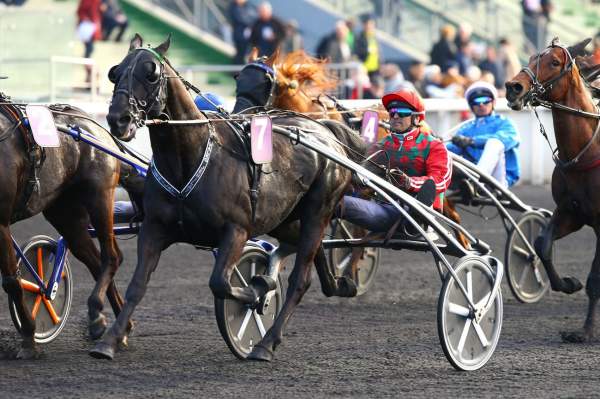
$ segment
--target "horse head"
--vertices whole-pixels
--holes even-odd
[[[259,106],[270,107],[273,103],[273,98],[277,89],[276,73],[273,65],[274,61],[277,56],[277,52],[271,57],[259,57],[255,47],[250,56],[250,61],[240,72],[236,77],[236,103],[233,110],[234,113],[238,113],[246,109]]]
[[[565,99],[573,83],[577,82],[579,72],[575,57],[584,55],[586,46],[592,39],[587,39],[571,47],[565,47],[558,42],[556,37],[545,50],[538,54],[531,56],[527,67],[523,68],[518,74],[505,84],[507,92],[506,96],[510,107],[516,110],[520,110],[529,102],[537,99],[555,102],[560,102]]]
[[[158,118],[163,112],[166,106],[167,88],[167,78],[165,69],[168,62],[164,56],[170,45],[170,37],[158,47],[142,47],[143,39],[137,33],[131,41],[129,51],[121,63],[112,67],[108,73],[108,79],[115,85],[107,119],[112,134],[117,138],[128,141],[134,137],[136,129],[142,126],[146,118]]]

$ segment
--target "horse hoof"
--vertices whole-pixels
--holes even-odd
[[[89,355],[97,359],[113,360],[115,351],[112,345],[104,342],[98,342],[94,348],[90,350]]]
[[[40,355],[40,354],[39,350],[35,347],[27,347],[25,348],[21,348],[16,355],[16,359],[22,360],[26,360],[37,359]]]
[[[562,292],[569,294],[575,293],[583,288],[583,286],[579,280],[573,277],[566,277],[562,279],[563,283],[563,287]]]
[[[252,360],[269,362],[272,361],[273,357],[273,352],[264,347],[258,345],[253,348],[252,352],[248,355],[247,360]]]
[[[561,332],[561,337],[564,343],[586,343],[591,341],[593,337],[589,334],[588,334],[583,331],[574,331],[570,332]]]
[[[93,340],[97,340],[101,338],[107,328],[107,323],[106,319],[104,315],[100,314],[94,321],[90,321],[88,327],[90,338]]]
[[[337,288],[337,296],[342,297],[353,297],[357,296],[358,290],[355,281],[347,277],[344,276],[336,278]]]

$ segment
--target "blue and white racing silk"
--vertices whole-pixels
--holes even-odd
[[[207,92],[199,95],[194,99],[194,101],[198,109],[202,111],[206,111],[219,112],[218,106],[223,106],[224,102],[222,98],[212,93]]]
[[[518,154],[518,149],[521,139],[519,134],[511,120],[494,112],[487,117],[479,117],[461,127],[455,134],[469,137],[474,139],[474,144],[464,149],[461,148],[451,143],[447,145],[447,149],[475,163],[478,162],[483,152],[484,147],[488,139],[493,138],[500,140],[503,144],[505,149],[506,179],[509,187],[517,182],[520,177],[520,164]]]

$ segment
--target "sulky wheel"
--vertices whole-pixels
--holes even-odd
[[[500,290],[489,308],[485,311],[480,310],[487,302],[493,288],[495,275],[491,268],[482,257],[469,255],[459,259],[454,266],[454,270],[475,305],[476,312],[471,311],[466,298],[451,274],[447,273],[438,301],[438,334],[441,345],[448,360],[458,370],[470,371],[479,369],[484,366],[493,354],[500,336],[503,312],[502,298]]]
[[[332,248],[329,252],[329,259],[332,271],[335,276],[346,276],[352,278],[355,282],[357,286],[357,295],[361,295],[368,291],[372,285],[379,266],[380,256],[380,248]],[[361,238],[367,233],[367,231],[346,221],[339,219],[332,220],[332,237],[338,239]]]
[[[505,253],[505,262],[507,273],[507,280],[510,288],[516,298],[523,303],[533,303],[539,301],[549,288],[549,280],[539,257],[527,247],[515,228],[513,229],[508,236]],[[524,235],[532,248],[534,242],[548,223],[548,219],[543,216],[539,213],[534,211],[529,211],[522,214],[517,221],[517,227]]]
[[[273,324],[282,307],[284,298],[281,279],[278,275],[277,286],[269,304],[262,315],[255,309],[234,299],[215,299],[215,312],[220,333],[234,355],[241,359],[245,359],[252,350],[253,346],[260,341]],[[254,246],[247,246],[233,272],[230,282],[233,287],[246,287],[253,276],[266,273],[269,262],[269,255],[264,249]]]
[[[30,311],[36,326],[34,339],[38,343],[48,343],[55,339],[60,333],[66,324],[70,309],[73,295],[72,278],[68,258],[65,257],[61,278],[59,282],[53,299],[48,299],[40,293],[38,284],[20,258],[17,264],[20,275],[20,283],[23,290],[23,297],[26,308]],[[23,253],[33,267],[40,278],[46,285],[50,278],[53,270],[58,245],[56,241],[46,236],[35,236],[23,247]],[[9,307],[12,320],[17,330],[21,332],[21,322],[17,313],[15,304],[10,300]]]

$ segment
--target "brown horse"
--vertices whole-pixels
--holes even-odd
[[[120,312],[123,302],[114,284],[112,278],[122,260],[122,255],[117,245],[113,232],[113,205],[114,193],[119,177],[119,161],[105,153],[63,134],[60,137],[60,147],[41,149],[34,144],[27,128],[22,128],[24,120],[19,108],[0,93],[0,197],[0,266],[3,288],[14,303],[21,323],[22,344],[17,358],[35,358],[38,352],[34,341],[35,321],[24,303],[10,231],[11,224],[42,212],[46,218],[66,240],[72,253],[87,266],[97,283],[88,300],[89,314],[89,331],[92,338],[100,338],[106,327],[106,321],[101,312],[106,294],[116,315]],[[103,142],[110,149],[117,150],[116,146],[108,133],[90,120],[89,116],[81,111],[68,106],[51,106],[57,123],[62,125],[77,124]],[[90,223],[97,230],[100,247],[99,252],[87,230]],[[36,188],[31,185],[36,177],[40,180]],[[40,155],[36,158],[31,156],[32,151]],[[45,305],[51,307],[51,301]]]
[[[335,98],[325,94],[338,85],[337,79],[327,71],[327,61],[308,56],[302,49],[281,57],[278,51],[270,57],[261,61],[275,72],[274,79],[276,86],[271,90],[271,82],[267,81],[263,84],[266,74],[264,70],[258,69],[238,78],[236,112],[242,111],[242,107],[271,105],[276,108],[296,111],[315,119],[329,119],[344,122],[353,127],[359,128],[350,118],[361,117],[365,110],[347,110]],[[460,224],[461,219],[453,202],[444,196],[443,214],[450,219]],[[387,112],[380,103],[374,109],[379,115],[380,121],[390,118]],[[455,235],[464,248],[470,248],[470,243],[460,231],[456,230]],[[378,140],[390,134],[388,130],[381,126],[378,130]],[[257,63],[257,49],[253,49],[249,57],[250,63]],[[265,90],[261,96],[260,89],[263,85]]]
[[[583,288],[582,284],[573,277],[560,278],[551,259],[553,242],[587,225],[592,227],[596,235],[596,252],[586,284],[586,292],[589,299],[588,313],[582,331],[562,332],[563,341],[572,342],[589,342],[594,336],[595,309],[600,295],[600,170],[600,143],[598,139],[600,128],[598,109],[581,74],[596,74],[598,68],[589,66],[590,58],[582,56],[590,39],[568,48],[558,43],[558,39],[554,39],[549,47],[539,54],[532,56],[527,67],[506,83],[507,98],[512,109],[519,110],[529,103],[535,106],[539,104],[551,109],[558,152],[554,155],[555,165],[552,178],[552,196],[557,206],[549,223],[535,242],[535,249],[547,272],[553,290],[571,294]]]

